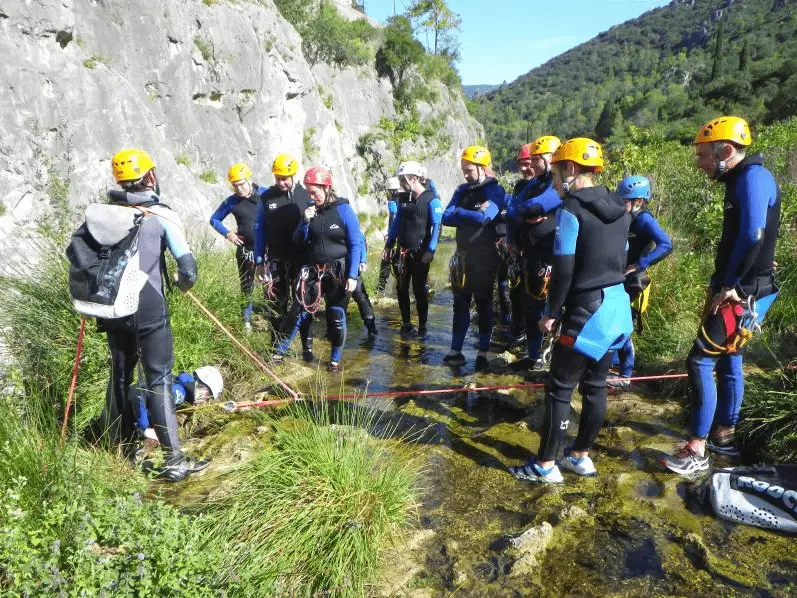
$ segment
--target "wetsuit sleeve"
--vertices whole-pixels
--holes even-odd
[[[177,262],[178,270],[178,279],[176,283],[180,290],[187,291],[196,283],[198,269],[196,260],[191,251],[185,236],[182,224],[177,214],[166,208],[152,209],[158,219],[164,231],[167,246]]]
[[[456,220],[456,213],[459,203],[461,195],[460,195],[459,191],[455,191],[452,197],[442,215],[442,225],[449,226],[455,227],[458,223]]]
[[[392,246],[395,242],[399,233],[400,229],[400,211],[397,211],[394,215],[388,233],[388,237],[386,243],[388,247]]]
[[[561,206],[562,201],[554,187],[551,185],[539,195],[520,203],[517,207],[517,217],[521,220],[528,218],[537,218],[554,210]]]
[[[367,263],[367,252],[368,254],[367,245],[367,241],[365,235],[361,233],[361,245],[360,264]]]
[[[186,388],[180,379],[179,379],[173,383],[171,388],[171,392],[175,407],[178,407],[182,405],[186,402],[187,396]]]
[[[639,258],[637,265],[640,270],[644,270],[659,262],[669,255],[673,250],[672,241],[665,231],[661,228],[656,219],[650,213],[644,212],[637,219],[637,223],[638,231],[647,239],[655,244],[655,247],[645,255]]]
[[[262,264],[265,258],[266,238],[267,233],[266,220],[266,211],[265,202],[262,198],[258,201],[255,219],[253,226],[255,264]]]
[[[442,225],[455,227],[462,224],[474,224],[483,225],[488,223],[494,219],[500,211],[500,207],[492,201],[488,199],[488,207],[485,211],[477,210],[466,210],[459,207],[461,194],[458,189],[454,194],[442,217]]]
[[[232,211],[233,208],[237,202],[237,196],[230,196],[223,201],[212,215],[210,219],[210,224],[217,232],[223,236],[226,236],[230,231],[224,226],[223,221]]]
[[[429,245],[424,251],[435,252],[437,247],[438,242],[441,229],[442,215],[443,214],[442,203],[437,196],[428,203],[428,219],[431,230]]]
[[[339,216],[344,227],[348,252],[348,257],[346,266],[347,274],[347,278],[354,279],[358,278],[362,241],[361,243],[362,234],[359,227],[359,222],[355,213],[349,204],[342,204],[337,207]]]
[[[759,249],[763,241],[769,204],[777,195],[777,188],[768,172],[762,168],[750,168],[740,176],[736,188],[736,195],[739,206],[739,229],[736,240],[732,248],[729,262],[724,277],[723,286],[730,288],[736,287],[741,279],[753,266]]]
[[[545,314],[551,317],[558,317],[565,303],[571,287],[575,264],[575,256],[579,230],[579,222],[576,216],[565,208],[560,208],[556,214],[557,222],[554,244],[554,251],[552,263],[552,272]]]
[[[309,223],[301,221],[297,226],[293,233],[292,240],[293,244],[299,249],[303,249],[307,245],[309,237]]]

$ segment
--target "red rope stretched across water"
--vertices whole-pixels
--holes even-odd
[[[530,389],[545,388],[545,383],[515,383],[517,384],[464,387],[456,387],[437,389],[393,390],[370,392],[331,394],[321,398],[328,401],[354,399],[358,398],[365,394],[369,397],[393,397],[446,394],[521,389]],[[223,406],[229,413],[241,409],[262,408],[287,404],[295,401],[295,399],[278,399],[265,401],[233,403],[228,401]],[[678,374],[671,374],[640,376],[621,379],[630,382],[676,379],[686,378],[689,374],[682,373]],[[618,380],[618,378],[611,378],[608,380]]]

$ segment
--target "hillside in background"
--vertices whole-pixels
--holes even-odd
[[[467,97],[471,98],[475,98],[479,96],[490,92],[500,87],[499,85],[485,84],[481,84],[477,85],[462,85],[463,92]]]
[[[753,122],[772,122],[797,114],[797,2],[786,0],[675,0],[668,5],[617,26],[559,56],[498,90],[477,98],[470,104],[473,115],[483,123],[497,163],[513,157],[520,145],[544,133],[563,137],[586,135],[621,143],[631,126],[644,127],[667,138],[688,140],[699,125],[721,112],[743,115]]]

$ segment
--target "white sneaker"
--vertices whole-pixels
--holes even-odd
[[[149,427],[144,430],[143,435],[145,439],[150,440],[158,441],[158,438],[154,428]]]
[[[597,475],[596,469],[592,460],[589,456],[577,457],[570,455],[566,455],[559,464],[561,468],[565,469],[585,477],[593,477]]]

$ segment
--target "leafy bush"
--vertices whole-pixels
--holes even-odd
[[[399,88],[404,80],[405,73],[412,67],[420,63],[425,55],[425,51],[421,43],[414,39],[410,22],[405,16],[394,16],[389,19],[388,25],[385,29],[385,39],[383,44],[376,53],[376,66],[377,72],[380,76],[389,78],[394,88]]]

